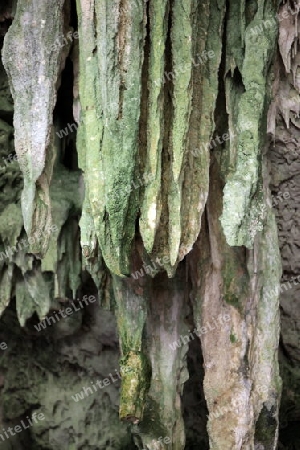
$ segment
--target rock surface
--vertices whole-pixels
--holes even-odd
[[[0,169],[0,314],[0,337],[9,348],[0,353],[1,427],[14,426],[34,411],[45,414],[45,420],[2,444],[5,450],[30,448],[38,450],[75,449],[207,449],[217,450],[276,449],[281,385],[277,355],[279,335],[279,294],[281,318],[280,362],[283,390],[280,417],[282,449],[292,450],[298,438],[294,428],[299,420],[298,386],[299,333],[297,297],[298,289],[298,181],[299,93],[296,13],[279,23],[279,52],[276,57],[276,38],[275,4],[271,0],[244,2],[212,0],[200,4],[192,1],[80,0],[63,3],[58,0],[27,3],[21,0],[0,7],[0,37],[6,35],[2,59],[9,79],[0,65],[0,156],[6,158],[15,151],[20,161],[4,159]],[[60,320],[57,315],[86,294],[97,296],[97,301]],[[78,28],[78,36],[56,46],[56,38]],[[56,316],[56,321],[39,333],[34,325]],[[280,9],[280,14],[294,6],[288,1]],[[107,380],[104,388],[95,386],[98,379]],[[81,401],[71,398],[80,392],[85,394]],[[272,204],[276,212],[278,238]],[[15,100],[9,95],[8,80]],[[280,290],[281,264],[284,271]],[[274,100],[269,109],[272,87]],[[26,96],[23,81],[28,80]]]

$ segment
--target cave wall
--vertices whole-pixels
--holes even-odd
[[[271,107],[268,120],[268,126],[272,136],[272,141],[269,146],[268,157],[270,165],[272,199],[276,217],[283,271],[280,289],[280,303],[281,325],[279,356],[281,375],[283,379],[283,388],[280,415],[282,448],[296,448],[300,446],[299,425],[299,344],[299,275],[299,139],[299,75],[299,56],[297,44],[299,37],[299,3],[286,2],[279,10],[279,29],[278,50],[275,66],[275,79],[273,89],[274,100]]]
[[[282,388],[277,359],[279,332],[279,287],[281,264],[272,202],[276,209],[284,281],[297,274],[297,108],[295,99],[289,105],[292,115],[288,129],[285,105],[279,103],[278,88],[286,98],[286,78],[297,94],[297,49],[284,48],[284,32],[288,29],[297,30],[293,23],[280,22],[278,58],[273,66],[277,39],[276,2],[210,1],[200,6],[194,1],[98,1],[57,2],[28,4],[19,0],[17,11],[13,4],[0,14],[5,43],[2,55],[8,78],[0,66],[0,99],[1,157],[16,151],[21,163],[7,162],[1,169],[0,219],[1,255],[18,244],[18,250],[0,260],[1,306],[1,335],[9,348],[1,355],[2,387],[2,423],[4,428],[33,411],[43,411],[47,419],[15,442],[9,440],[4,444],[40,449],[71,448],[136,448],[157,449],[159,437],[168,438],[162,448],[276,449],[278,436],[278,412]],[[298,423],[297,370],[293,367],[298,357],[297,307],[289,299],[298,292],[296,286],[281,295],[281,373],[283,380],[282,423]],[[66,309],[71,299],[82,298],[85,293],[97,296],[97,303],[83,309],[83,313],[48,329],[42,336],[35,334],[35,325],[53,312]],[[123,383],[111,383],[107,390],[82,400],[78,406],[70,397],[97,378],[113,372],[120,369]],[[273,141],[266,139],[267,119],[272,85],[279,104],[271,105],[268,125]],[[37,118],[27,106],[43,98],[42,115]],[[291,192],[287,203],[277,199],[279,190]],[[198,331],[215,323],[221,315],[224,321],[208,332]],[[33,63],[24,71],[15,62],[21,60]],[[55,45],[56,37],[71,36],[61,45]],[[12,100],[8,92],[8,82],[15,100],[14,124]],[[51,24],[51,37],[47,27],[36,28],[45,20]],[[23,96],[23,83],[28,80],[28,92]],[[34,79],[30,76],[34,64],[37,68]],[[251,30],[264,23],[258,34]],[[285,52],[293,62],[291,71]],[[227,133],[230,138],[217,139]],[[9,328],[14,330],[8,341]],[[50,6],[57,14],[49,14]]]

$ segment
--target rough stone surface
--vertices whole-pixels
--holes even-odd
[[[287,12],[287,18],[280,21],[279,30],[279,50],[277,55],[274,88],[274,101],[270,110],[268,121],[269,128],[272,138],[268,155],[270,163],[272,202],[276,215],[283,270],[280,291],[281,328],[280,351],[280,364],[283,387],[280,415],[280,449],[292,449],[300,447],[299,424],[300,417],[299,396],[300,381],[299,362],[300,331],[299,298],[300,273],[299,238],[299,209],[300,193],[299,174],[300,166],[299,162],[300,124],[299,120],[300,88],[298,77],[299,63],[298,41],[299,37],[299,4],[288,1],[281,5],[279,12],[280,16]]]
[[[16,60],[9,60],[9,49],[19,57],[37,60],[41,71],[48,67],[52,83],[41,97],[43,140],[40,151],[34,141],[25,150],[30,176],[24,174],[25,192],[37,190],[21,215],[20,198],[24,182],[16,161],[0,168],[0,338],[7,341],[10,349],[0,355],[1,424],[5,428],[35,410],[45,412],[46,420],[20,436],[19,449],[56,450],[62,445],[69,449],[276,450],[281,382],[278,371],[279,281],[282,268],[269,188],[270,176],[272,193],[292,191],[287,203],[278,200],[276,213],[285,281],[298,274],[297,249],[298,94],[296,29],[292,20],[281,22],[278,42],[282,60],[271,66],[276,42],[275,2],[76,0],[61,8],[61,2],[33,2],[27,11],[26,1],[20,0],[14,24],[5,37],[4,60],[15,100],[15,128],[17,154],[22,148],[17,119],[39,93],[39,70],[25,72],[32,85],[26,96],[15,90],[20,80]],[[282,294],[281,370],[283,379],[282,424],[299,420],[298,369],[294,367],[299,358],[296,296],[299,287],[295,284]],[[12,102],[5,77],[0,66],[0,156],[13,152]],[[86,292],[97,295],[99,302],[50,327],[40,336],[33,326]],[[46,246],[31,245],[2,259],[1,253],[27,239],[31,219],[41,230],[51,210],[52,223],[58,227]],[[52,58],[43,68],[41,54],[58,34],[78,25],[79,41],[53,51]],[[91,387],[93,379],[104,378],[120,366],[123,377],[77,403],[70,398],[84,387]],[[72,109],[79,129],[77,134],[78,165],[74,132],[59,140],[56,133]],[[28,48],[16,48],[21,23],[42,41]],[[275,146],[266,147],[267,116],[273,72],[276,103],[271,106],[268,124]],[[42,26],[38,31],[30,8],[37,8],[37,20],[44,14],[53,33],[50,38]],[[0,9],[0,30],[5,30],[14,14],[11,2],[6,11]],[[31,116],[22,124],[29,133],[34,129]],[[292,449],[287,432],[280,444]],[[262,26],[260,34],[250,31],[270,20],[272,26]],[[168,437],[172,443],[159,445],[159,437]],[[287,79],[292,99],[286,103]],[[21,42],[31,44],[29,32]],[[231,132],[221,143],[216,138]],[[58,6],[50,18],[48,8]],[[217,317],[228,317],[221,325]]]
[[[84,320],[88,325],[75,332],[72,336],[63,337],[56,324],[39,333],[34,328],[34,322],[28,323],[25,329],[20,330],[15,313],[11,308],[7,309],[1,320],[1,342],[4,338],[9,348],[1,354],[1,424],[5,429],[20,423],[33,411],[44,414],[45,418],[27,431],[19,434],[8,440],[6,450],[14,448],[20,450],[30,449],[56,450],[62,447],[69,450],[88,449],[121,449],[134,450],[128,426],[120,422],[118,416],[118,408],[120,381],[116,374],[119,370],[119,358],[115,319],[110,312],[102,310],[95,304],[84,310]],[[71,397],[81,392],[83,398],[76,401]],[[95,383],[106,379],[101,388]]]
[[[54,46],[56,39],[63,33],[63,0],[55,0],[47,2],[34,1],[30,3],[20,0],[17,4],[17,8],[13,23],[7,34],[2,54],[3,63],[8,74],[12,95],[14,99],[14,114],[15,148],[24,179],[24,186],[22,194],[22,212],[26,231],[30,235],[37,230],[43,230],[44,234],[40,244],[37,248],[43,253],[47,250],[50,232],[45,232],[51,225],[51,207],[49,195],[49,187],[55,156],[50,145],[52,117],[56,99],[56,86],[59,74],[61,55],[60,49]]]

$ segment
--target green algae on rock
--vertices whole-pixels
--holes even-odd
[[[103,257],[109,269],[114,273],[120,275],[129,273],[129,255],[134,234],[137,211],[137,196],[127,190],[134,178],[138,145],[137,139],[139,126],[141,87],[141,73],[143,61],[144,13],[145,5],[136,6],[126,1],[126,8],[120,8],[119,1],[115,0],[108,5],[105,0],[101,0],[96,3],[77,0],[77,6],[79,13],[79,35],[84,37],[79,44],[80,60],[79,97],[81,108],[81,119],[78,132],[78,148],[80,165],[85,173],[86,193],[89,202],[83,205],[90,206],[90,212]],[[83,228],[83,235],[89,235]],[[81,221],[81,226],[85,226],[85,222]],[[108,33],[103,33],[104,28]]]
[[[224,189],[224,206],[221,221],[227,241],[232,246],[244,245],[249,248],[253,247],[255,234],[261,230],[265,212],[265,207],[258,190],[261,186],[261,156],[264,143],[263,138],[266,132],[266,121],[262,119],[266,116],[270,96],[267,76],[267,72],[274,55],[277,32],[276,27],[266,28],[258,37],[251,32],[252,27],[261,20],[272,19],[275,15],[275,7],[269,2],[260,2],[254,20],[246,27],[236,27],[237,35],[243,30],[240,40],[245,52],[242,58],[241,53],[241,47],[232,46],[232,52],[227,59],[227,65],[228,71],[240,73],[244,91],[237,96],[231,86],[235,82],[228,77],[229,115],[235,114],[235,120],[230,122],[234,132],[235,128],[240,130],[235,144],[234,169],[228,175]],[[231,29],[228,34],[229,45],[236,43],[236,36]]]

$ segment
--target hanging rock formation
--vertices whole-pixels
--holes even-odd
[[[33,430],[33,442],[41,448],[55,448],[59,438],[55,430],[60,394],[64,387],[63,365],[75,388],[67,388],[70,395],[91,384],[90,376],[101,373],[97,364],[97,341],[102,363],[107,364],[104,346],[115,339],[112,323],[106,336],[95,329],[93,320],[105,327],[98,314],[111,318],[101,307],[114,311],[121,355],[114,346],[114,355],[120,358],[121,383],[119,401],[112,388],[108,399],[87,400],[78,420],[88,425],[86,444],[72,418],[76,408],[65,398],[64,423],[73,428],[75,438],[63,433],[64,449],[106,445],[110,449],[134,448],[128,434],[129,426],[137,448],[157,449],[159,436],[170,439],[161,448],[183,450],[186,442],[216,450],[276,449],[278,439],[281,386],[277,356],[279,336],[279,296],[281,261],[269,182],[278,186],[276,167],[268,153],[270,132],[278,142],[277,129],[293,127],[288,143],[293,142],[299,109],[295,100],[286,101],[285,71],[292,87],[298,94],[295,15],[281,22],[279,32],[280,58],[275,58],[277,37],[276,4],[271,0],[256,1],[210,0],[202,3],[192,0],[121,0],[31,1],[17,0],[16,10],[9,4],[5,13],[13,23],[5,34],[2,56],[14,103],[7,94],[7,81],[3,70],[0,75],[5,91],[0,103],[0,152],[7,156],[15,148],[21,172],[16,161],[0,172],[2,184],[9,183],[9,189],[0,194],[1,284],[0,308],[6,328],[14,297],[17,317],[26,334],[31,332],[36,315],[41,320],[85,292],[97,294],[99,304],[85,308],[67,330],[55,325],[42,336],[60,356],[52,370],[40,352],[40,336],[33,345],[35,358],[42,371],[37,394],[31,386],[22,415],[35,404],[49,415],[44,430]],[[207,417],[192,437],[187,413],[198,414],[186,399],[187,380],[192,377],[191,361],[203,360],[204,379],[194,382]],[[108,416],[101,421],[104,428],[110,419],[119,438],[106,444],[95,430],[95,421],[99,421],[101,401],[105,403]],[[56,40],[78,27],[79,39],[57,47]],[[44,385],[56,391],[53,400],[42,394]],[[18,408],[5,414],[5,421],[18,419]],[[93,340],[91,362],[86,361],[89,342]],[[122,424],[115,421],[117,403]],[[50,428],[50,444],[42,435]],[[3,361],[4,373],[9,365],[6,355]],[[288,249],[282,248],[284,267]],[[77,129],[76,143],[70,123]],[[8,399],[9,380],[3,394]],[[270,106],[272,93],[277,98]],[[203,436],[206,424],[209,436]]]

